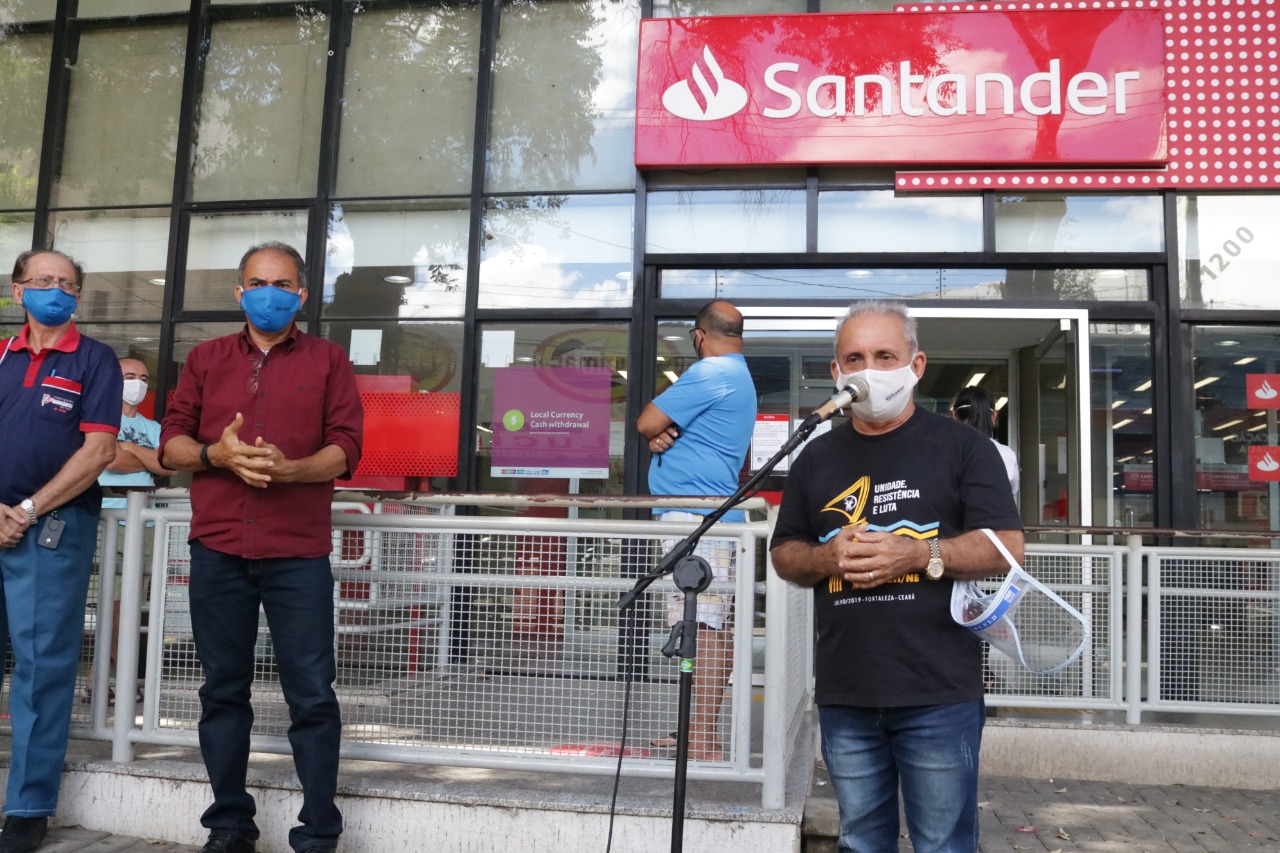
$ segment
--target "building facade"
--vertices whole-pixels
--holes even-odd
[[[217,0],[0,0],[0,257],[50,245],[83,260],[89,272],[77,320],[84,331],[149,364],[160,410],[192,345],[242,325],[234,296],[237,262],[248,245],[278,238],[301,248],[311,268],[304,327],[348,348],[366,395],[371,440],[356,484],[401,490],[626,493],[643,491],[646,456],[631,427],[642,406],[694,358],[687,336],[695,310],[712,298],[730,299],[747,315],[746,355],[760,393],[760,418],[749,467],[763,465],[779,435],[830,396],[832,321],[851,300],[886,296],[910,301],[930,363],[918,400],[943,412],[961,386],[979,384],[1000,404],[998,434],[1022,460],[1021,510],[1027,524],[1276,531],[1280,362],[1280,113],[1275,7],[1269,3],[1147,4],[1162,12],[1167,103],[1159,163],[1068,164],[1055,172],[1009,173],[1010,164],[964,163],[966,177],[879,161],[636,166],[638,63],[642,19],[754,15],[762,28],[782,15],[913,14],[877,0],[564,0],[228,2]],[[5,302],[0,323],[12,334],[22,312]]]

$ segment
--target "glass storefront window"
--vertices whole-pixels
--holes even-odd
[[[181,370],[191,349],[200,343],[210,339],[241,331],[244,327],[244,322],[218,322],[181,323],[174,326],[173,361],[173,368],[169,376],[169,391],[175,390]]]
[[[419,492],[453,490],[458,487],[459,420],[463,382],[461,377],[463,325],[459,322],[358,321],[323,322],[322,335],[349,352],[365,408],[365,449],[358,475],[348,485],[361,488]]]
[[[1163,201],[1159,195],[1112,196],[1037,193],[1023,196],[997,196],[995,206],[996,250],[1002,252],[1157,252],[1164,251]]]
[[[1280,506],[1277,490],[1280,485],[1280,436],[1277,431],[1277,415],[1280,411],[1280,341],[1274,328],[1207,326],[1193,328],[1195,411],[1195,479],[1200,527],[1207,529],[1272,531],[1280,529]]]
[[[476,479],[480,491],[511,491],[525,493],[620,494],[626,430],[635,428],[626,422],[628,328],[626,324],[580,323],[545,323],[511,324],[494,323],[481,326],[476,437],[478,449]]]
[[[820,0],[821,12],[826,13],[882,12],[894,12],[898,0]]]
[[[653,0],[653,17],[681,17],[727,15],[802,13],[807,11],[806,0]]]
[[[46,33],[26,34],[0,33],[0,80],[4,81],[4,109],[0,111],[0,165],[0,208],[31,208],[35,204],[48,84],[52,36]]]
[[[41,21],[50,21],[54,19],[56,11],[56,0],[11,0],[0,7],[0,24],[27,23]],[[5,75],[2,79],[9,80]]]
[[[465,311],[467,244],[469,213],[466,200],[448,200],[435,203],[424,203],[409,210],[387,206],[347,204],[331,206],[323,294],[325,317],[461,317]]]
[[[485,187],[488,192],[541,192],[632,189],[635,185],[634,156],[634,120],[639,11],[636,0],[566,0],[532,3],[521,0],[503,0],[500,32],[494,62],[494,86]]]
[[[234,290],[238,284],[238,265],[245,252],[252,246],[270,241],[279,241],[292,245],[306,258],[307,214],[299,211],[272,211],[263,213],[193,215],[189,228],[187,270],[183,287],[183,309],[188,311],[221,310],[240,311]],[[308,270],[308,288],[314,290],[318,274],[316,270]]]
[[[981,197],[963,196],[929,196],[869,190],[865,191],[824,191],[818,195],[818,251],[825,252],[976,252],[983,249],[983,205]]]
[[[717,190],[650,193],[647,198],[646,251],[653,253],[778,252],[804,252],[806,243],[805,195],[802,190],[756,189],[752,190]]]
[[[1036,269],[1032,270],[919,268],[735,269],[663,269],[659,292],[665,298],[743,298],[845,300],[881,298],[905,299],[1030,300],[1050,302],[1101,300],[1145,300],[1148,292],[1148,273],[1144,270]]]
[[[289,15],[225,20],[214,24],[205,61],[193,166],[192,194],[195,201],[310,197],[316,192],[329,32],[328,16],[299,3]]]
[[[1273,195],[1203,195],[1180,195],[1177,201],[1179,260],[1182,273],[1181,300],[1185,307],[1219,309],[1280,309],[1280,292],[1274,285],[1276,268],[1280,261],[1280,248],[1273,236],[1280,225],[1280,197]]]
[[[190,7],[190,0],[79,0],[75,7],[75,17],[83,19],[132,16],[142,14],[152,14],[189,11]]]
[[[479,308],[631,307],[632,301],[632,247],[634,200],[631,195],[501,197],[489,200],[486,205],[483,256],[479,273]]]
[[[1095,523],[1120,527],[1149,527],[1154,525],[1154,453],[1151,331],[1147,324],[1094,323],[1090,327],[1090,417],[1093,433],[1091,470],[1094,480],[1092,490],[1095,502],[1093,516]]]
[[[167,204],[171,200],[186,36],[185,26],[85,31],[80,34],[76,62],[72,66],[65,135],[59,173],[52,189],[52,205],[61,207],[142,204]]]
[[[34,215],[25,213],[0,214],[0,276],[7,282],[17,255],[31,247],[34,227]],[[7,295],[7,291],[0,291],[0,297]]]
[[[83,321],[132,320],[161,320],[166,283],[165,272],[169,235],[169,209],[163,209],[58,213],[52,219],[53,246],[80,261],[85,266],[86,280],[77,315]]]
[[[336,192],[341,197],[377,197],[410,195],[460,195],[471,189],[479,47],[479,5],[450,3],[423,9],[354,9],[351,42],[346,59],[338,145]]]

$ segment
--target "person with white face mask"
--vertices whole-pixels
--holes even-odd
[[[123,383],[121,427],[117,436],[116,455],[99,479],[99,484],[105,487],[134,486],[153,487],[157,476],[171,476],[177,472],[164,467],[159,461],[156,452],[160,435],[160,423],[139,413],[139,406],[144,400],[148,391],[150,377],[146,365],[136,358],[124,357],[119,360]],[[110,497],[103,500],[103,508],[122,508],[127,504],[124,497]]]
[[[1002,573],[1007,563],[981,530],[989,527],[1020,562],[1023,552],[1022,526],[1000,458],[991,441],[964,424],[915,406],[912,393],[927,364],[916,339],[916,323],[900,302],[855,302],[837,327],[832,377],[841,388],[857,377],[867,382],[867,396],[851,405],[851,420],[810,442],[790,469],[771,543],[773,564],[781,578],[813,589],[818,638],[815,659],[815,701],[819,708],[823,755],[840,808],[839,851],[897,851],[899,840],[899,789],[913,847],[918,853],[976,853],[978,841],[977,778],[981,736],[985,720],[981,642],[949,616],[953,582]]]
[[[115,457],[97,480],[102,487],[154,487],[156,476],[170,476],[176,473],[160,464],[156,451],[160,435],[160,423],[139,413],[139,406],[147,396],[150,378],[146,364],[137,358],[126,357],[118,359],[123,381],[121,423],[117,437]],[[113,633],[110,649],[110,661],[115,664],[119,635],[120,577],[115,577]],[[144,537],[143,567],[149,573],[153,543],[150,533]],[[103,508],[124,508],[127,502],[125,497],[103,497]],[[124,535],[117,536],[117,568],[122,567]],[[114,705],[114,692],[110,692],[108,702]],[[141,700],[141,688],[136,697]],[[148,588],[148,583],[144,582],[143,590]],[[91,688],[87,695],[92,698]]]

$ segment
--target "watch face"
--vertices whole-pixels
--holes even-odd
[[[934,558],[929,561],[926,569],[926,573],[929,579],[936,580],[941,578],[944,571],[944,567],[942,562],[939,558]]]

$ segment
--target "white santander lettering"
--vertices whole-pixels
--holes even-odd
[[[1101,104],[1092,106],[1087,105],[1082,101],[1086,98],[1093,99],[1105,99],[1108,93],[1105,79],[1098,74],[1091,72],[1084,72],[1070,79],[1067,89],[1067,103],[1069,108],[1074,111],[1086,115],[1101,115],[1105,110],[1105,105]]]
[[[914,87],[923,85],[925,78],[923,74],[912,74],[910,68],[910,61],[902,61],[900,65],[899,75],[900,87],[900,105],[904,114],[912,116],[923,116],[925,112],[924,107],[916,108],[912,103],[911,92]]]
[[[846,78],[838,75],[826,75],[815,78],[810,84],[807,91],[807,105],[809,109],[815,116],[824,117],[831,117],[845,114],[846,98]],[[820,99],[821,89],[825,86],[831,86],[833,94],[831,107],[825,107],[821,105]]]
[[[817,75],[807,82],[798,78],[799,63],[777,62],[765,68],[764,83],[769,90],[785,99],[785,106],[764,107],[762,113],[765,118],[784,119],[797,115],[803,106],[815,117],[866,116],[891,116],[900,111],[904,115],[920,117],[930,114],[941,117],[962,116],[971,113],[1012,115],[1019,109],[1033,116],[1060,115],[1066,109],[1079,115],[1102,115],[1114,93],[1114,113],[1125,115],[1130,87],[1136,88],[1142,74],[1137,71],[1117,72],[1110,80],[1097,72],[1084,71],[1062,81],[1061,59],[1050,59],[1047,70],[1030,74],[1019,82],[1000,72],[980,72],[970,76],[950,72],[931,77],[912,71],[910,60],[899,63],[897,81],[884,75],[870,74],[848,77],[830,74]]]
[[[1001,106],[1000,113],[1008,115],[1014,112],[1014,88],[1013,81],[1007,75],[996,73],[981,73],[975,76],[976,88],[976,105],[975,112],[980,115],[985,115],[987,111],[987,100],[988,86],[993,83],[999,86],[1001,94],[1000,99]]]
[[[1131,80],[1137,82],[1141,75],[1137,72],[1118,72],[1115,78],[1116,92],[1116,114],[1124,114],[1126,111],[1126,103],[1125,82]]]
[[[964,79],[961,75],[953,74],[943,74],[931,79],[928,87],[926,100],[930,111],[939,116],[965,115],[967,111],[967,93]],[[946,95],[949,91],[952,103],[945,103]]]
[[[784,109],[764,108],[763,115],[768,118],[788,118],[797,114],[801,107],[801,99],[798,93],[777,80],[777,74],[784,72],[795,74],[799,71],[798,63],[780,62],[769,66],[765,73],[765,84],[768,89],[788,99],[788,107]]]
[[[1060,60],[1054,59],[1049,61],[1049,70],[1045,72],[1038,72],[1027,76],[1022,83],[1020,91],[1020,99],[1024,110],[1030,114],[1038,116],[1061,113]],[[1049,90],[1049,104],[1044,106],[1037,104],[1033,99],[1033,87],[1039,83],[1047,83]]]

